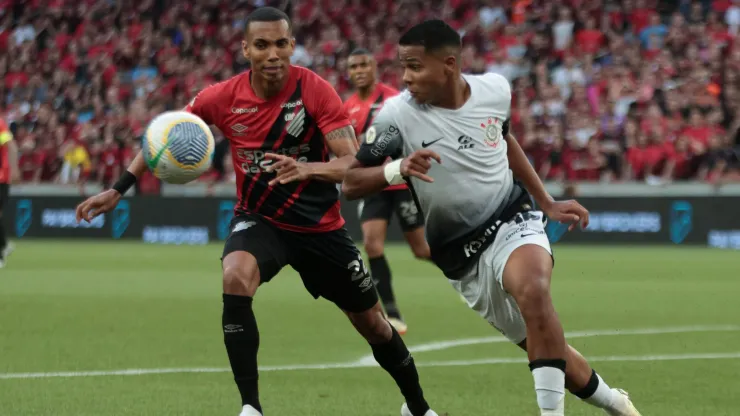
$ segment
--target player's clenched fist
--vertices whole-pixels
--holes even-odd
[[[89,198],[77,206],[76,211],[76,219],[78,223],[83,219],[88,222],[89,222],[100,214],[112,211],[117,205],[122,195],[116,190],[111,189]]]
[[[433,178],[427,175],[427,173],[431,167],[431,161],[434,160],[438,163],[441,163],[441,157],[436,152],[426,149],[422,149],[414,152],[410,155],[402,160],[400,167],[402,177],[408,177],[412,176],[429,183],[434,182]]]

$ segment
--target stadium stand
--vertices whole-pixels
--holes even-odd
[[[651,184],[694,179],[714,183],[740,180],[740,45],[735,41],[740,25],[740,1],[578,0],[452,0],[443,2],[430,0],[374,1],[355,0],[249,1],[211,1],[147,0],[132,2],[96,0],[0,0],[0,116],[9,123],[22,151],[20,160],[23,181],[69,184],[93,181],[109,184],[135,155],[148,120],[162,111],[181,108],[203,87],[250,68],[240,51],[245,16],[257,6],[270,5],[284,8],[293,16],[297,45],[293,63],[308,66],[333,84],[343,98],[351,92],[345,72],[347,54],[358,45],[374,51],[383,81],[401,88],[401,72],[396,62],[395,42],[408,25],[434,16],[449,21],[465,36],[462,63],[467,73],[497,72],[507,77],[513,84],[512,128],[543,178],[560,181],[645,181]],[[227,181],[231,179],[228,146],[221,140],[213,170],[202,181]],[[158,193],[160,186],[152,176],[140,181],[140,193]]]

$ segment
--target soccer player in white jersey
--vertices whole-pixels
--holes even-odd
[[[442,270],[455,289],[467,299],[467,303],[494,327],[527,352],[541,415],[564,415],[565,389],[610,415],[639,416],[638,412],[624,391],[610,388],[578,352],[567,344],[562,327],[551,300],[550,285],[553,263],[552,252],[544,228],[545,215],[552,220],[570,224],[570,229],[588,226],[588,211],[575,201],[556,201],[549,195],[515,139],[507,132],[512,90],[505,78],[495,74],[476,76],[461,74],[460,63],[461,38],[451,27],[439,20],[430,20],[414,26],[399,40],[399,54],[407,90],[387,101],[370,128],[343,182],[343,192],[349,198],[359,198],[380,191],[389,185],[407,182],[425,218],[425,228],[433,262]],[[541,211],[533,211],[531,201],[532,197]]]

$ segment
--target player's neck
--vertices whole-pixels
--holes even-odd
[[[280,81],[274,82],[270,82],[258,76],[253,75],[250,80],[251,87],[255,95],[259,98],[264,100],[268,100],[280,94],[283,90],[289,79],[289,76],[285,76]]]
[[[367,87],[363,88],[358,88],[357,91],[358,98],[361,100],[366,100],[374,93],[377,83],[374,82]]]
[[[447,95],[446,99],[435,104],[435,106],[452,110],[457,110],[463,106],[471,96],[471,91],[469,85],[461,75],[452,83],[454,83],[451,87],[452,93]]]

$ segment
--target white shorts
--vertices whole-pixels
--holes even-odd
[[[526,339],[526,327],[520,311],[513,297],[504,290],[503,283],[503,271],[510,255],[516,248],[528,244],[534,244],[542,247],[552,254],[552,252],[542,219],[544,213],[537,211],[533,211],[528,214],[519,214],[511,221],[501,225],[493,243],[482,253],[478,261],[477,267],[472,268],[468,275],[459,280],[450,280],[453,287],[465,298],[469,307],[477,312],[508,339],[517,345]]]

